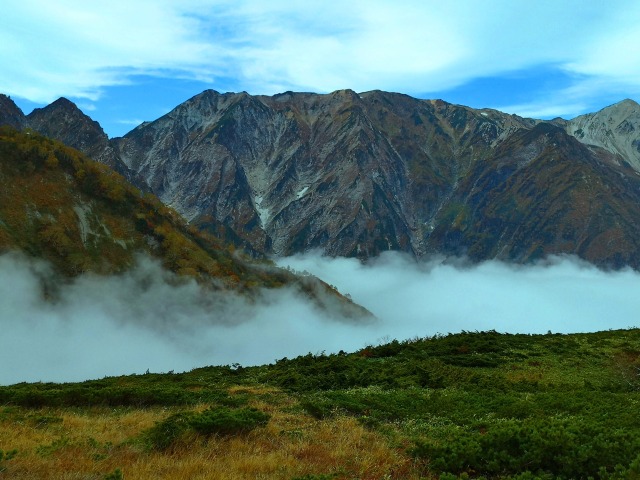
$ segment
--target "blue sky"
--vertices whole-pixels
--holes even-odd
[[[64,95],[101,124],[109,136],[121,136],[144,120],[153,120],[207,88],[269,95],[288,90],[324,93],[346,87],[360,92],[375,89],[405,93],[420,98],[437,98],[474,107],[489,107],[536,118],[571,117],[605,107],[625,98],[640,100],[640,3],[635,0],[540,0],[533,2],[506,0],[456,0],[354,1],[240,0],[112,0],[108,2],[88,2],[84,0],[3,0],[3,26],[0,30],[0,92],[10,95],[26,113]]]

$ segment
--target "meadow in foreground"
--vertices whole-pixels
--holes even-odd
[[[492,332],[470,332],[367,347],[355,353],[312,354],[259,367],[224,366],[199,368],[187,373],[134,375],[70,384],[35,383],[0,387],[0,478],[175,479],[216,478],[322,479],[517,478],[640,478],[640,329],[583,334],[511,335]]]

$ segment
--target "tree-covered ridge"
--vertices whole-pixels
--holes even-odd
[[[3,187],[0,193],[0,250],[18,249],[33,256],[47,259],[66,274],[74,275],[88,271],[103,273],[118,272],[131,266],[136,253],[143,251],[161,258],[166,267],[178,273],[201,277],[216,277],[229,284],[239,283],[249,273],[213,237],[205,238],[190,230],[177,214],[152,195],[143,194],[106,166],[90,160],[77,151],[58,142],[31,132],[20,133],[9,128],[1,128],[0,133],[0,177]]]
[[[193,455],[207,456],[232,444],[246,453],[255,466],[241,465],[226,478],[242,478],[249,471],[271,478],[396,478],[595,478],[608,479],[637,478],[640,473],[640,418],[637,414],[640,397],[640,329],[581,334],[512,335],[493,332],[471,332],[369,346],[353,353],[310,354],[257,367],[226,366],[198,368],[190,372],[115,377],[72,384],[21,384],[0,388],[0,447],[19,452],[6,466],[16,473],[20,464],[35,456],[27,447],[2,441],[13,426],[34,424],[53,412],[62,419],[79,411],[89,419],[113,410],[112,421],[128,418],[134,410],[154,418],[108,452],[111,472],[116,466],[124,472],[136,472],[140,462],[170,458],[178,464],[195,461]],[[57,445],[55,453],[38,461],[44,465],[84,449],[67,430],[67,443]],[[220,456],[201,468],[214,469],[216,462],[233,462],[230,457]],[[250,427],[250,434],[210,433]],[[268,461],[277,452],[288,452],[272,467]],[[349,458],[338,451],[349,442]],[[59,427],[51,427],[51,435],[60,435]]]
[[[370,315],[365,309],[355,305],[323,282],[312,276],[300,277],[289,271],[275,267],[271,261],[250,259],[215,237],[190,226],[172,209],[161,203],[155,196],[141,191],[128,183],[122,176],[103,164],[91,160],[76,150],[31,131],[19,132],[9,127],[0,128],[0,252],[19,251],[30,257],[50,261],[63,275],[74,276],[87,272],[105,274],[122,272],[132,267],[140,253],[159,259],[165,268],[179,275],[196,278],[200,283],[215,288],[232,288],[247,292],[258,287],[274,288],[292,286],[323,308],[333,309],[333,313],[351,316]]]

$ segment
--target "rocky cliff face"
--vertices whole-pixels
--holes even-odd
[[[602,147],[611,152],[620,156],[621,160],[629,163],[636,171],[640,171],[640,105],[633,100],[627,99],[595,113],[579,116],[567,123],[567,132],[583,143]]]
[[[283,255],[319,248],[328,254],[368,257],[386,250],[404,250],[420,256],[426,252],[431,223],[469,168],[518,128],[530,128],[536,122],[491,111],[478,111],[441,102],[419,101],[407,96],[382,92],[357,93],[348,90],[322,95],[289,92],[271,97],[203,92],[160,119],[140,127],[115,142],[121,159],[131,169],[140,173],[158,196],[194,222],[223,233],[259,251]]]
[[[66,141],[104,162],[118,165],[200,228],[212,231],[252,252],[285,255],[317,248],[330,255],[369,257],[386,250],[402,250],[418,256],[433,253],[465,254],[478,261],[494,257],[526,262],[551,253],[574,253],[603,266],[640,265],[640,236],[635,225],[640,223],[640,165],[638,104],[629,100],[570,121],[558,120],[550,122],[526,119],[489,109],[477,110],[440,101],[420,100],[403,95],[377,91],[359,94],[345,90],[323,95],[289,92],[271,97],[204,91],[154,122],[142,124],[122,138],[106,141],[103,133],[86,121],[77,127],[48,132],[36,120],[35,112],[27,120],[39,130]],[[73,124],[66,116],[57,121],[52,109],[43,125]],[[94,143],[77,133],[92,129]]]
[[[572,253],[599,265],[617,268],[626,265],[638,266],[639,224],[640,176],[627,164],[619,162],[619,157],[599,148],[585,146],[568,135],[561,129],[547,123],[542,123],[529,130],[518,130],[482,162],[476,163],[445,207],[428,241],[435,251],[452,254],[464,254],[475,260],[494,258],[522,262],[538,259],[550,254]]]

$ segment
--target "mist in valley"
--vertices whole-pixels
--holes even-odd
[[[182,371],[209,365],[256,365],[308,353],[351,351],[393,339],[408,339],[461,331],[490,330],[513,333],[582,332],[634,327],[640,306],[640,274],[631,270],[605,272],[572,257],[555,257],[535,266],[518,266],[492,261],[472,266],[462,260],[436,258],[419,262],[401,253],[387,253],[363,265],[355,259],[329,258],[313,253],[275,260],[281,266],[316,275],[371,311],[377,318],[356,320],[329,316],[293,289],[263,290],[250,299],[234,293],[207,291],[192,281],[181,280],[154,261],[141,257],[136,267],[125,274],[108,276],[86,275],[62,283],[45,263],[14,255],[0,256],[0,347],[2,361],[0,383],[77,381],[131,373]]]

